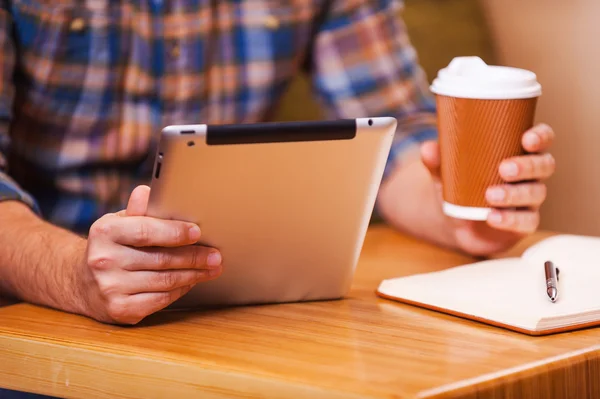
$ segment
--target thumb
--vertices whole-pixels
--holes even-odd
[[[440,153],[440,149],[439,145],[437,141],[427,141],[422,144],[421,149],[421,158],[423,163],[429,171],[434,178],[440,178],[441,160]]]
[[[132,192],[129,199],[126,211],[126,216],[145,216],[147,209],[149,199],[150,191],[150,187],[145,185],[140,185],[135,188]]]

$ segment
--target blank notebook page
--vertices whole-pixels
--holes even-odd
[[[528,249],[521,258],[490,260],[452,268],[442,271],[386,280],[381,283],[377,293],[387,298],[401,300],[450,313],[457,313],[465,316],[520,329],[535,331],[568,327],[600,320],[600,238],[569,235],[562,235],[549,238]],[[546,293],[544,263],[547,259],[553,261],[560,270],[557,302],[552,303]]]

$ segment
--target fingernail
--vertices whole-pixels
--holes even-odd
[[[505,199],[505,190],[501,188],[495,187],[497,188],[492,188],[488,189],[486,194],[488,201],[495,202],[499,202]]]
[[[218,266],[221,264],[222,258],[219,252],[211,252],[208,256],[207,260],[207,264],[210,266]]]
[[[540,144],[540,139],[538,135],[534,133],[531,133],[527,134],[524,140],[526,145],[530,147],[538,147]]]
[[[502,214],[498,212],[493,212],[489,214],[488,221],[493,224],[498,225],[502,223]]]
[[[500,169],[500,173],[505,176],[509,177],[513,177],[518,175],[518,166],[513,162],[507,162],[509,163],[505,163],[501,164]]]
[[[189,228],[189,236],[190,240],[196,241],[200,239],[201,232],[199,227],[195,225]]]

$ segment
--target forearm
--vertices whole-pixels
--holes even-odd
[[[414,236],[434,243],[438,245],[455,249],[456,244],[450,220],[443,214],[442,209],[434,183],[430,174],[420,159],[419,152],[416,148],[409,154],[403,157],[401,165],[391,172],[387,178],[382,184],[378,198],[377,210],[380,215],[388,224],[401,231]]]
[[[29,302],[76,313],[81,312],[85,306],[82,302],[84,296],[78,290],[79,284],[76,284],[76,265],[81,262],[85,253],[86,241],[76,235],[52,225],[40,219],[25,205],[16,201],[0,202],[0,296],[11,297]]]

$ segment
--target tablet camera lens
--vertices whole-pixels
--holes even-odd
[[[188,141],[187,145],[190,147],[194,146],[195,144],[195,142],[193,141]]]
[[[373,124],[373,120],[371,119],[369,119],[368,124],[370,126],[374,125]]]
[[[159,161],[158,160],[155,170],[155,179],[158,179],[160,177],[161,167],[162,163]]]

